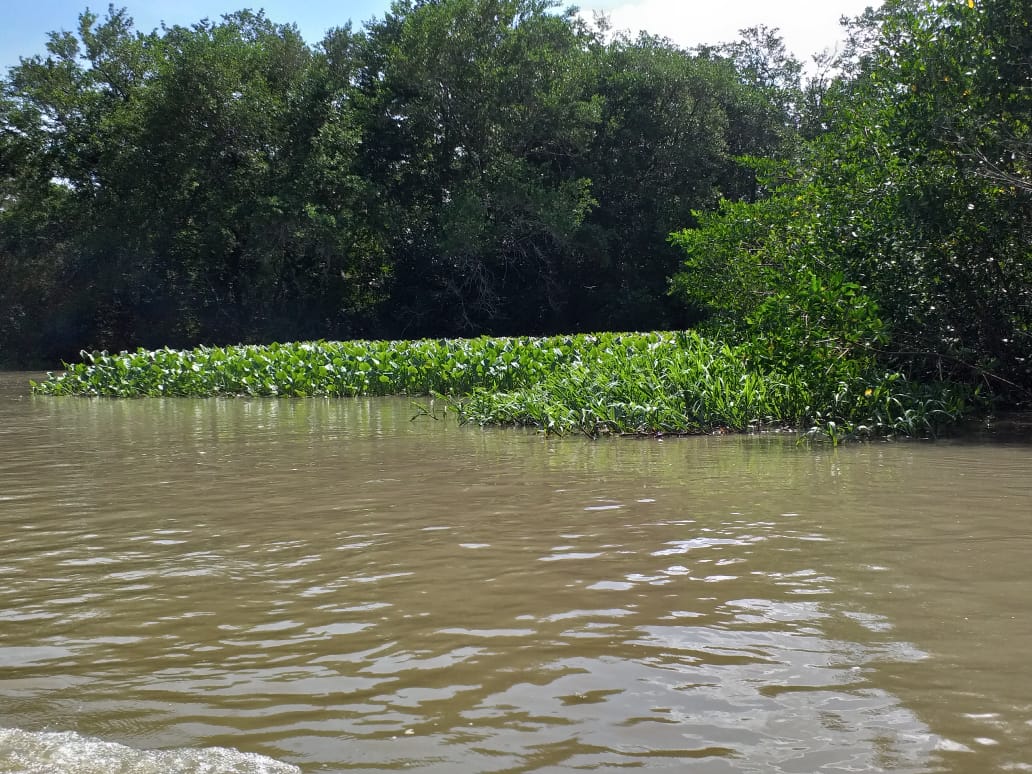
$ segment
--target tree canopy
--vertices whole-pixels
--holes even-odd
[[[784,143],[786,105],[770,98],[747,64],[727,51],[690,52],[656,37],[609,37],[548,0],[398,0],[386,15],[357,30],[345,25],[310,47],[292,26],[273,23],[262,14],[243,10],[218,20],[139,33],[124,10],[81,14],[76,33],[52,33],[45,55],[23,59],[0,83],[0,359],[52,361],[88,349],[319,337],[430,335],[663,327],[687,322],[693,313],[665,290],[681,258],[666,236],[723,194],[738,197],[754,177],[735,155],[773,153]]]

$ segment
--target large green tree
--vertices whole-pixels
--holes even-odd
[[[385,310],[383,327],[398,334],[547,328],[555,325],[565,302],[558,287],[569,245],[592,204],[591,181],[578,174],[575,162],[585,151],[598,121],[598,109],[579,67],[585,35],[569,12],[557,13],[549,0],[428,0],[421,2],[396,2],[385,18],[371,24],[361,37],[355,106],[363,126],[362,175],[378,191],[380,220],[388,229],[393,274],[390,307]]]
[[[635,38],[618,36],[596,50],[596,87],[602,106],[602,120],[583,167],[599,203],[587,219],[583,235],[585,278],[577,284],[578,325],[586,329],[641,329],[684,326],[695,317],[666,298],[667,283],[680,264],[681,254],[667,242],[668,234],[692,218],[692,212],[712,209],[721,194],[731,201],[756,197],[756,173],[740,158],[784,153],[794,142],[794,86],[798,78],[798,64],[786,54],[780,38],[770,30],[746,30],[741,41],[687,52],[662,38],[642,34]]]
[[[163,67],[147,90],[142,131],[133,149],[135,168],[146,170],[120,198],[134,207],[145,201],[151,222],[133,223],[134,232],[152,239],[148,252],[161,262],[169,299],[177,299],[176,319],[194,323],[209,336],[226,339],[347,333],[346,318],[377,295],[369,290],[381,270],[380,248],[356,212],[365,190],[351,168],[360,136],[339,104],[347,105],[348,95],[330,76],[325,58],[314,55],[293,28],[273,24],[260,15],[242,11],[221,21],[165,30]]]

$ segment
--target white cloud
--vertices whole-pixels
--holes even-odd
[[[615,30],[628,30],[634,33],[643,30],[669,38],[679,45],[688,47],[700,44],[713,44],[735,40],[740,29],[761,24],[779,28],[788,48],[803,62],[809,62],[813,54],[840,45],[844,37],[839,22],[840,16],[858,16],[869,5],[880,5],[876,0],[784,0],[777,2],[762,0],[716,0],[708,3],[697,0],[597,0],[581,4],[582,14],[590,20],[595,10],[605,12]]]

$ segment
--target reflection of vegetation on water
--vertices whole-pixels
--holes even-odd
[[[787,426],[814,429],[837,439],[841,433],[874,434],[931,432],[962,418],[967,392],[950,384],[914,385],[898,374],[876,371],[873,361],[835,345],[815,345],[794,362],[757,357],[752,349],[727,345],[689,332],[506,338],[329,342],[217,348],[139,350],[134,353],[84,353],[84,361],[67,365],[67,372],[34,385],[35,392],[52,395],[159,396],[285,396],[438,395],[446,398],[463,422],[536,427],[557,434],[576,431],[592,436],[631,433],[691,433]]]

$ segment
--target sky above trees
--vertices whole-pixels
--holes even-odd
[[[594,0],[577,4],[589,15],[595,9],[607,14],[614,29],[635,31],[642,29],[668,37],[682,46],[719,43],[735,39],[740,29],[762,24],[780,30],[787,47],[804,63],[809,62],[812,55],[841,43],[843,36],[839,21],[842,16],[858,16],[869,5],[879,6],[878,0],[793,0],[789,2],[771,2],[767,0],[725,0],[719,3],[708,0]]]
[[[734,39],[739,29],[760,24],[780,28],[787,45],[803,62],[809,61],[810,55],[837,44],[842,35],[838,23],[839,16],[860,14],[872,0],[795,0],[779,3],[762,0],[586,0],[577,4],[588,19],[596,10],[609,15],[614,29],[645,30],[669,37],[680,45],[713,44]],[[164,23],[189,25],[203,18],[218,19],[221,15],[247,7],[264,9],[272,21],[296,23],[305,39],[311,43],[321,40],[326,30],[352,20],[356,26],[369,19],[382,15],[389,6],[389,0],[308,0],[302,3],[291,0],[124,0],[114,5],[127,8],[138,29],[148,31]],[[87,7],[102,15],[108,4],[101,0],[36,0],[4,4],[4,24],[0,25],[0,70],[17,64],[19,57],[41,53],[48,31],[63,29],[75,30],[77,16]]]

